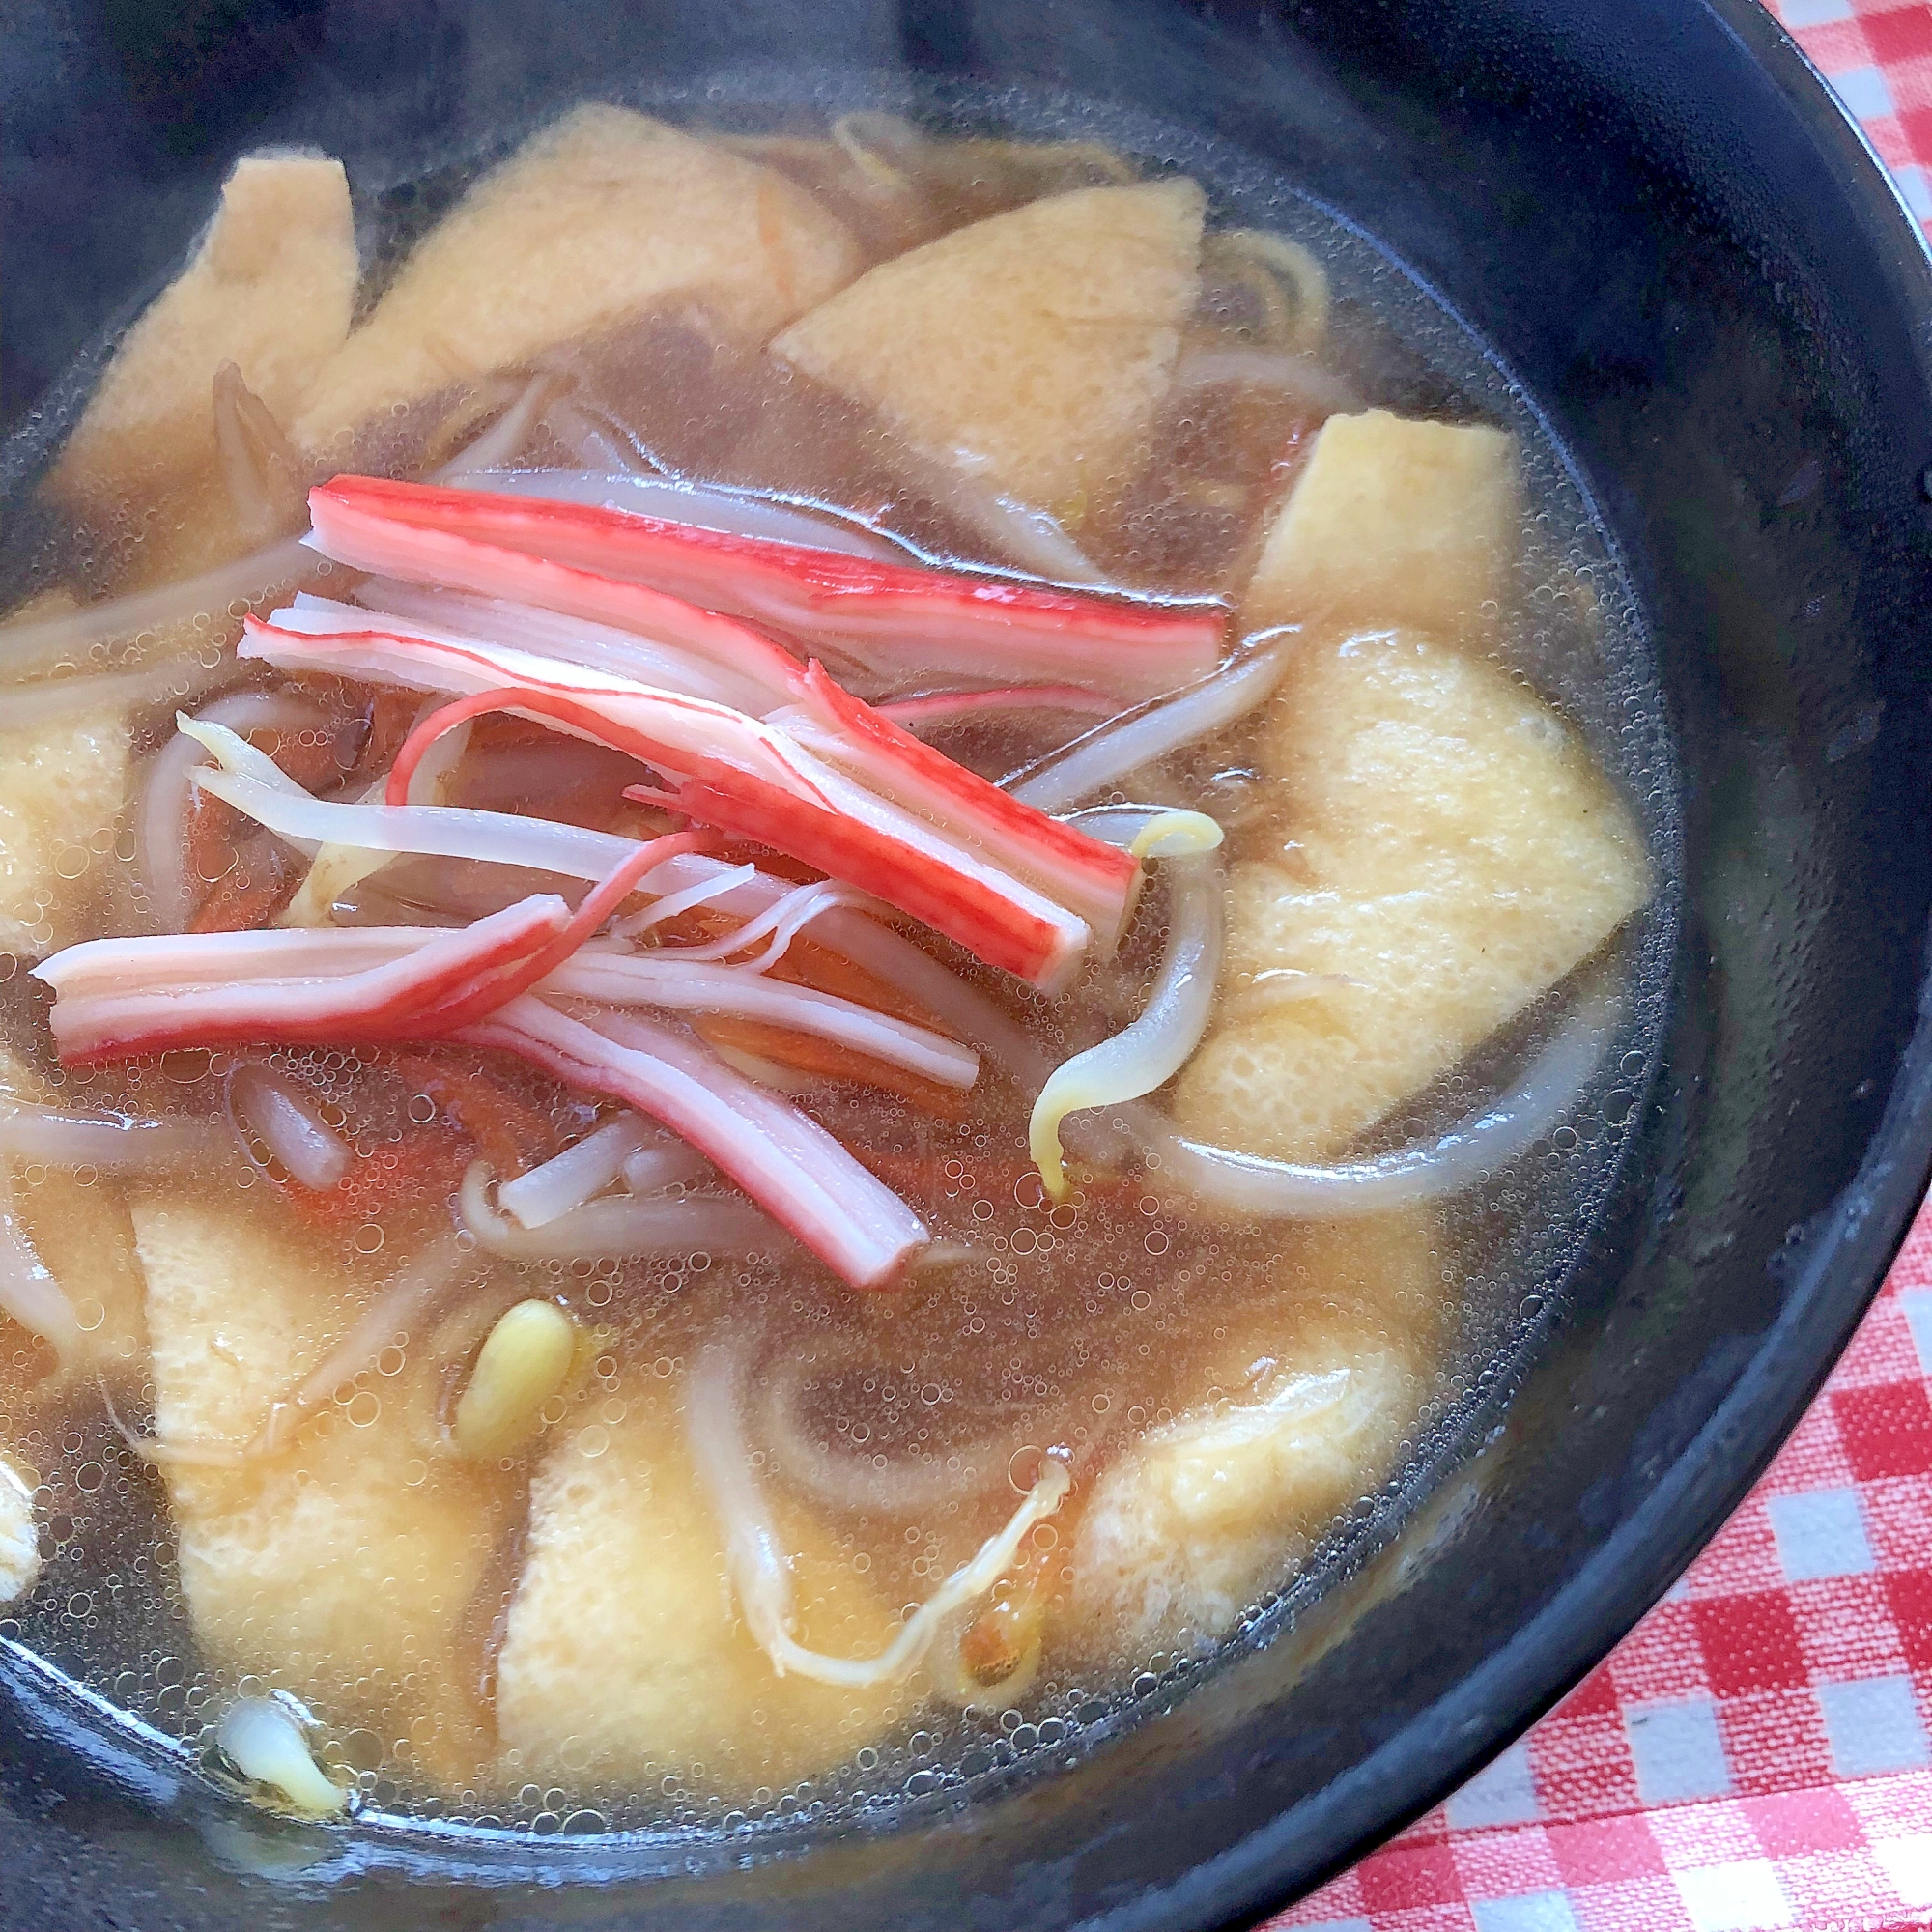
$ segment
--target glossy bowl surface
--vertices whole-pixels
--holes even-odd
[[[889,1828],[798,1829],[745,1841],[469,1839],[372,1827],[311,1834],[243,1817],[4,1641],[0,1646],[0,1925],[9,1928],[1188,1928],[1243,1922],[1319,1881],[1437,1799],[1572,1686],[1653,1603],[1743,1495],[1861,1318],[1923,1191],[1932,1145],[1932,1064],[1925,1020],[1932,761],[1932,517],[1920,480],[1932,459],[1932,278],[1920,236],[1835,101],[1752,0],[430,0],[404,10],[374,0],[45,0],[11,9],[0,45],[0,128],[8,173],[4,567],[23,539],[18,502],[115,331],[168,276],[236,152],[282,140],[342,153],[359,191],[378,194],[589,95],[706,110],[884,96],[940,109],[1046,101],[1281,179],[1361,228],[1489,344],[1494,372],[1541,412],[1608,529],[1657,658],[1677,775],[1653,810],[1678,888],[1662,921],[1660,1045],[1611,1199],[1511,1389],[1471,1404],[1414,1507],[1345,1553],[1315,1602],[1293,1596],[1252,1640],[1080,1739],[909,1803]]]

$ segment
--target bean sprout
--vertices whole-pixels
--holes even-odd
[[[1158,975],[1141,1015],[1122,1032],[1067,1061],[1053,1073],[1037,1096],[1030,1121],[1030,1148],[1048,1194],[1058,1200],[1067,1193],[1059,1126],[1065,1114],[1137,1099],[1170,1080],[1192,1055],[1206,1032],[1215,998],[1223,942],[1223,893],[1220,867],[1211,856],[1221,843],[1219,828],[1197,814],[1155,813],[1134,837],[1131,847],[1137,856],[1166,846],[1170,878],[1170,937]],[[1192,844],[1173,851],[1179,839]]]
[[[1047,811],[1062,812],[1086,798],[1116,785],[1135,772],[1196,740],[1225,728],[1267,700],[1286,668],[1286,653],[1279,645],[1242,656],[1181,692],[1157,697],[1078,738],[1044,760],[1010,775],[1001,782],[1018,801]]]
[[[254,1151],[258,1141],[294,1180],[310,1191],[321,1192],[336,1187],[349,1173],[354,1157],[351,1148],[321,1116],[312,1097],[293,1080],[251,1063],[231,1073],[226,1084],[226,1105],[243,1153],[256,1165],[264,1165]]]
[[[770,1218],[746,1199],[726,1196],[661,1195],[654,1197],[611,1197],[588,1201],[536,1229],[525,1229],[490,1203],[488,1167],[475,1162],[464,1178],[459,1207],[464,1225],[487,1252],[520,1263],[693,1255],[769,1255],[790,1251],[791,1242]]]
[[[208,743],[188,730],[181,730],[154,756],[138,804],[135,827],[136,847],[156,923],[162,931],[183,931],[194,908],[188,867],[186,814],[194,784],[193,770],[212,751]],[[207,707],[193,724],[226,727],[228,735],[217,741],[234,756],[233,746],[242,746],[252,761],[261,757],[239,734],[254,729],[299,730],[324,724],[327,716],[311,703],[280,693],[247,692],[233,695]],[[277,780],[288,782],[275,767]]]
[[[857,1689],[901,1681],[917,1667],[950,1614],[993,1588],[1035,1524],[1057,1512],[1071,1488],[1068,1471],[1059,1461],[1044,1457],[1035,1482],[1008,1521],[901,1626],[884,1651],[869,1659],[838,1659],[801,1645],[792,1634],[794,1611],[792,1575],[744,1436],[741,1409],[741,1367],[733,1352],[713,1345],[699,1357],[686,1390],[686,1422],[696,1463],[726,1542],[726,1565],[750,1632],[781,1676],[790,1671],[817,1682]]]

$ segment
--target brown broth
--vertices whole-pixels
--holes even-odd
[[[52,1060],[43,996],[22,970],[0,988],[0,1044],[52,1105],[218,1120],[229,1070],[254,1059],[301,1083],[355,1149],[353,1179],[321,1203],[278,1170],[227,1154],[134,1180],[14,1160],[19,1217],[46,1263],[126,1341],[99,1377],[60,1378],[44,1346],[0,1316],[0,1453],[34,1478],[44,1565],[34,1591],[0,1610],[0,1630],[199,1751],[235,1691],[286,1687],[313,1709],[323,1750],[377,1805],[544,1830],[566,1814],[715,1825],[919,1791],[1051,1745],[1253,1628],[1266,1605],[1360,1548],[1515,1360],[1607,1183],[1645,1063],[1634,1020],[1577,1127],[1481,1200],[1332,1225],[1205,1219],[1149,1168],[1090,1171],[1072,1204],[1046,1201],[1025,1153],[1029,1098],[989,1075],[963,1109],[809,1074],[800,1099],[963,1255],[882,1295],[850,1291],[813,1261],[719,1257],[520,1265],[478,1254],[459,1296],[325,1402],[290,1456],[232,1469],[147,1468],[116,1428],[171,1436],[214,1378],[230,1376],[229,1440],[303,1376],[412,1253],[444,1228],[467,1162],[544,1159],[611,1112],[506,1061],[465,1051],[195,1053],[64,1073]],[[748,1430],[798,1559],[801,1619],[831,1652],[867,1649],[1000,1525],[1044,1449],[1065,1453],[1077,1489],[959,1635],[961,1654],[996,1663],[1042,1636],[1021,1690],[986,1681],[961,1709],[934,1662],[893,1696],[820,1694],[770,1677],[715,1587],[664,1625],[703,1625],[676,1671],[652,1679],[607,1621],[611,1607],[719,1564],[679,1435],[678,1394],[703,1350],[724,1343],[745,1362]],[[1520,438],[1527,489],[1520,584],[1496,646],[1524,678],[1563,705],[1627,789],[1650,749],[1627,617],[1592,586],[1613,582],[1580,499],[1532,418],[1357,239],[1304,213],[1296,232],[1328,264],[1337,300],[1321,365],[1369,399],[1453,420],[1498,414]],[[933,553],[999,567],[1013,562],[863,410],[679,311],[561,345],[548,359],[586,412],[676,470],[862,510]],[[1149,459],[1088,505],[1080,538],[1116,581],[1169,592],[1238,592],[1323,414],[1304,398],[1227,382],[1168,398]],[[948,144],[863,116],[836,132],[731,139],[849,222],[868,262],[1058,189],[1141,176],[1144,164],[1093,145]],[[1213,1549],[1179,1584],[1149,1558],[1120,1583],[1093,1513],[1110,1472],[1260,1408],[1294,1378],[1327,1373],[1371,1389],[1367,1422],[1295,1453],[1311,1473],[1202,1531]],[[498,1468],[451,1464],[437,1433],[494,1312],[526,1295],[560,1301],[593,1341],[541,1436]],[[480,732],[461,767],[455,799],[635,832],[625,761],[559,739]],[[1145,776],[1160,798],[1221,817],[1236,863],[1275,859],[1295,841],[1295,804],[1267,774],[1272,715],[1234,725]],[[1056,1061],[1118,1030],[1139,1009],[1164,944],[1165,895],[1150,890],[1117,960],[1092,966],[1075,998],[1049,1004],[967,966]],[[533,881],[499,867],[402,860],[350,894],[342,922],[456,921],[518,898]],[[344,1542],[337,1599],[313,1567],[338,1530],[325,1515],[305,1549],[273,1516],[296,1502],[309,1484],[364,1493],[404,1544],[418,1521],[439,1569],[387,1579]],[[415,474],[502,410],[506,386],[487,378],[383,416],[334,467]],[[1532,1004],[1483,1048],[1409,1094],[1367,1138],[1373,1150],[1456,1119],[1553,1025],[1561,997]],[[156,506],[129,499],[72,514],[41,571],[88,596],[144,581]],[[205,828],[201,886],[255,918],[299,875],[215,810]],[[395,748],[377,692],[319,685],[338,769],[301,775],[354,796]],[[139,865],[126,833],[87,854],[76,937],[142,929]],[[992,777],[1028,765],[1079,726],[1019,715],[936,734],[942,748]],[[1272,353],[1266,305],[1227,276],[1203,291],[1182,353]],[[518,1623],[538,1557],[607,1571],[578,1631]],[[170,734],[167,701],[136,717],[137,771]],[[1605,954],[1611,975],[1641,982],[1646,940],[1624,934]],[[152,662],[153,640],[96,650],[81,669]],[[518,462],[561,467],[571,452],[538,430]],[[585,1689],[601,1666],[627,1746]],[[543,1714],[582,1697],[582,1738]],[[609,1548],[581,1527],[612,1511]]]

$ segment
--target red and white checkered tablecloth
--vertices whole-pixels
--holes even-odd
[[[1820,1398],[1749,1499],[1676,1587],[1600,1669],[1517,1745],[1414,1828],[1274,1921],[1268,1932],[1894,1932],[1932,1926],[1932,1204],[1923,1210],[1883,1293]],[[1915,215],[1932,228],[1932,0],[1773,0],[1776,13],[1861,121]]]

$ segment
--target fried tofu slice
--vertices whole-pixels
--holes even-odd
[[[776,337],[773,352],[850,401],[867,407],[924,457],[953,466],[1007,497],[1078,525],[1089,504],[1121,487],[1144,462],[1154,413],[1172,380],[1182,325],[1196,302],[1205,195],[1192,181],[1173,180],[1064,193],[990,217],[884,263]]]
[[[1273,1297],[1231,1320],[1209,1378],[1215,1391],[1150,1432],[1099,1479],[1074,1531],[1070,1634],[1078,1645],[1134,1662],[1159,1646],[1204,1647],[1229,1631],[1243,1610],[1284,1578],[1335,1519],[1388,1479],[1416,1419],[1441,1339],[1438,1225],[1426,1214],[1392,1215],[1346,1224],[1303,1227],[1288,1236]]]
[[[293,427],[299,446],[323,452],[380,413],[486,374],[526,362],[547,349],[664,309],[697,304],[731,335],[758,341],[844,285],[863,266],[857,243],[839,222],[785,176],[628,110],[597,104],[576,109],[485,176],[416,247],[379,302],[324,374]]]
[[[497,1720],[506,1778],[624,1792],[673,1775],[701,1792],[742,1796],[762,1787],[773,1791],[836,1766],[888,1726],[899,1704],[895,1689],[847,1690],[776,1672],[740,1617],[725,1572],[724,1538],[688,1451],[678,1387],[634,1379],[625,1391],[621,1420],[589,1422],[561,1442],[533,1480],[526,1562],[497,1665]],[[802,1642],[834,1655],[865,1657],[883,1649],[895,1631],[890,1609],[809,1512],[781,1505],[776,1516],[792,1560]]]
[[[1185,1132],[1211,1143],[1283,1160],[1328,1158],[1443,1072],[1596,952],[1647,898],[1651,883],[1640,836],[1630,814],[1569,724],[1500,667],[1408,631],[1297,645],[1267,722],[1264,754],[1280,804],[1269,832],[1249,844],[1272,852],[1233,867],[1220,1021],[1180,1077],[1175,1112]]]
[[[201,1649],[230,1680],[251,1673],[299,1695],[338,1738],[360,1727],[384,1743],[388,1769],[459,1790],[472,1783],[491,1747],[476,1671],[462,1669],[465,1631],[499,1546],[514,1528],[514,1488],[502,1471],[424,1454],[396,1386],[377,1377],[372,1385],[303,1432],[286,1454],[227,1468],[182,1462],[162,1465],[178,1538],[181,1581]],[[132,1201],[153,1350],[156,1433],[162,1441],[248,1441],[277,1400],[337,1339],[376,1292],[308,1232],[238,1198],[154,1191]]]
[[[9,1162],[13,1208],[37,1257],[66,1293],[89,1346],[85,1363],[73,1365],[79,1374],[110,1373],[118,1381],[138,1376],[146,1367],[145,1282],[136,1257],[133,1229],[122,1184],[109,1177],[14,1157]],[[0,1048],[0,1106],[59,1106],[61,1098],[26,1064]]]
[[[1379,410],[1330,417],[1319,431],[1305,468],[1271,527],[1241,605],[1243,632],[1297,623],[1310,633],[1411,626],[1445,640],[1480,641],[1493,632],[1520,543],[1521,500],[1514,439],[1498,429],[1406,419]]]
[[[127,334],[51,473],[48,484],[59,496],[96,508],[207,478],[219,468],[212,398],[215,373],[229,361],[280,424],[290,423],[302,394],[348,335],[359,272],[348,182],[340,161],[312,155],[244,156],[224,184],[219,208],[187,268],[147,309]]]
[[[0,1605],[27,1595],[38,1579],[42,1566],[31,1485],[8,1461],[0,1457]]]
[[[35,960],[85,935],[110,866],[113,834],[128,792],[131,741],[127,718],[117,712],[102,712],[0,733],[0,952]]]

